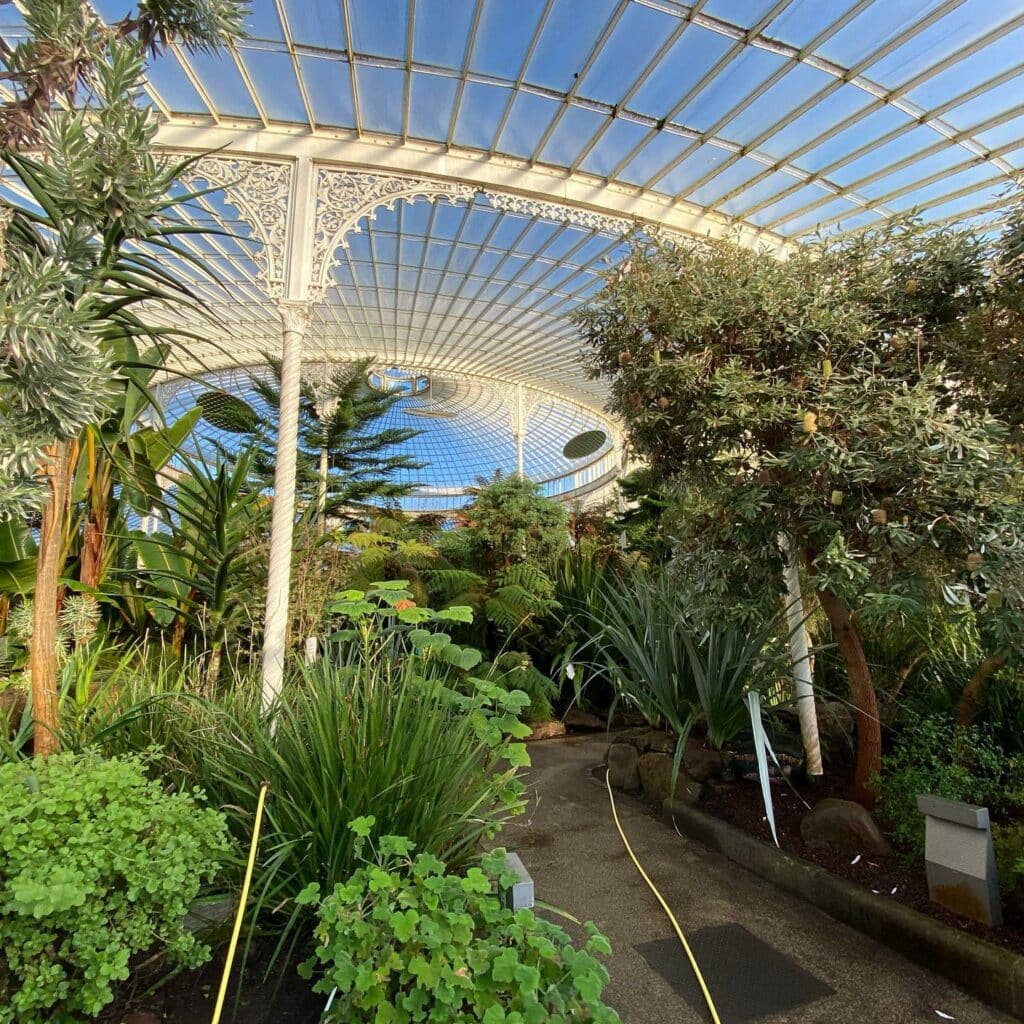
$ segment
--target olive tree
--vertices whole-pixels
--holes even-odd
[[[642,459],[685,493],[686,525],[677,531],[675,558],[701,599],[725,615],[756,598],[777,606],[783,584],[780,533],[795,547],[828,620],[846,669],[857,722],[856,795],[870,806],[880,765],[881,733],[876,694],[860,631],[875,616],[885,617],[938,592],[998,619],[1003,641],[1021,626],[1020,545],[1024,535],[1018,501],[1020,471],[1007,427],[981,404],[959,400],[969,383],[942,361],[942,342],[990,299],[985,244],[967,232],[928,230],[911,221],[843,239],[796,247],[784,261],[721,239],[682,244],[637,240],[628,263],[612,274],[592,304],[577,314],[592,374],[610,381],[610,410],[626,420],[630,445]]]

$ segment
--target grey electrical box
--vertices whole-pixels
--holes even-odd
[[[518,880],[510,886],[503,889],[502,896],[506,907],[515,911],[523,909],[533,909],[535,901],[534,883],[518,855],[513,852],[507,852],[505,863],[505,871],[516,875]]]
[[[917,799],[917,807],[926,817],[926,865],[929,894],[932,900],[955,912],[995,927],[1002,924],[1002,913],[988,808],[930,795],[920,795]]]

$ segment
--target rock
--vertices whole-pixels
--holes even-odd
[[[800,830],[802,839],[809,845],[835,848],[846,852],[885,855],[891,854],[891,848],[870,813],[858,803],[846,800],[828,798],[819,802],[801,821]]]
[[[688,743],[684,750],[682,760],[682,767],[688,776],[698,782],[704,782],[711,777],[721,774],[724,765],[723,756],[719,751],[706,747],[698,741]]]
[[[527,742],[533,741],[546,740],[563,736],[566,734],[566,726],[562,721],[555,720],[533,724],[530,736],[526,738]]]
[[[606,730],[607,726],[606,721],[596,715],[590,713],[574,707],[566,713],[563,719],[564,724],[570,729],[582,731],[591,731]]]
[[[645,799],[660,806],[667,799],[673,799],[692,802],[700,797],[702,790],[700,783],[688,777],[684,771],[680,770],[676,783],[675,792],[671,788],[673,757],[666,753],[651,752],[641,756],[637,764]]]
[[[665,731],[651,729],[641,733],[632,740],[641,753],[651,752],[673,754],[675,749],[676,743],[675,738]]]
[[[851,746],[855,733],[854,712],[842,701],[824,701],[817,704],[817,716],[819,736],[824,748],[838,748],[844,745]]]
[[[634,792],[641,788],[641,780],[638,770],[639,755],[636,748],[632,745],[627,743],[614,743],[609,746],[607,755],[608,775],[610,783],[613,788],[621,791]]]

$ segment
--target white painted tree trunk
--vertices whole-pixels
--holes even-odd
[[[806,770],[810,776],[819,776],[823,774],[823,770],[815,702],[811,662],[809,654],[797,555],[785,534],[779,534],[778,541],[784,557],[784,575],[787,591],[786,606],[793,679],[802,740],[806,756]]]

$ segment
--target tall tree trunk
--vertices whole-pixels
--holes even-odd
[[[1006,663],[1006,657],[998,654],[990,654],[983,659],[977,667],[962,692],[956,708],[955,717],[958,725],[969,726],[978,714],[988,682],[992,675]]]
[[[881,769],[881,726],[876,693],[860,636],[845,605],[834,592],[821,588],[817,593],[822,606],[831,624],[838,648],[843,657],[850,685],[851,698],[856,710],[857,751],[855,775],[855,798],[868,809],[872,809],[877,799],[877,779]]]
[[[47,755],[59,751],[59,696],[57,688],[57,664],[56,651],[59,580],[63,568],[62,558],[70,469],[72,458],[72,442],[57,442],[45,448],[41,470],[49,489],[49,499],[43,511],[38,550],[34,600],[34,615],[30,654],[30,672],[34,725],[34,752],[39,755]]]

